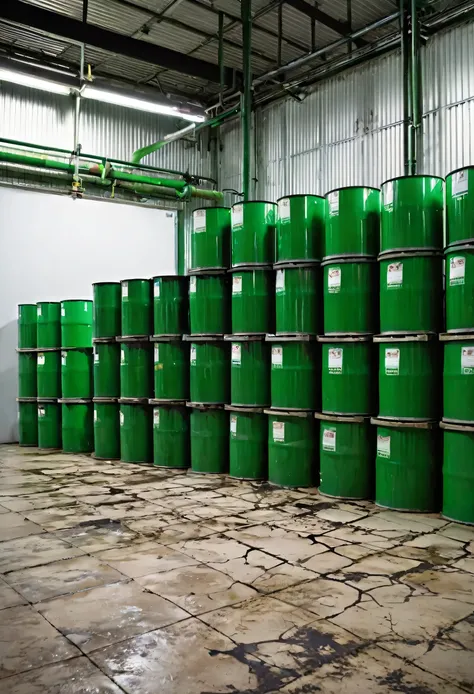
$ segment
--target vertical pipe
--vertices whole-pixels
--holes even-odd
[[[412,111],[412,134],[411,139],[412,157],[411,174],[415,175],[418,170],[421,148],[421,87],[420,33],[419,19],[417,9],[417,0],[410,0],[411,28],[411,89]]]
[[[250,163],[251,141],[251,109],[252,103],[251,83],[252,79],[251,66],[251,0],[241,0],[241,10],[243,41],[243,85],[241,117],[242,129],[243,162],[242,167],[242,187],[244,200],[248,200],[250,195]]]
[[[218,48],[219,81],[220,81],[219,99],[221,106],[223,102],[223,93],[225,85],[224,58],[224,13],[221,11],[219,11],[218,20],[218,35],[219,39]]]
[[[176,245],[177,267],[177,275],[186,275],[186,249],[185,226],[186,209],[177,210],[176,219]]]
[[[400,0],[400,23],[402,54],[402,70],[403,92],[403,143],[404,171],[405,175],[411,175],[411,162],[412,154],[411,150],[412,118],[411,91],[410,60],[410,47],[408,26],[407,5],[406,0]]]

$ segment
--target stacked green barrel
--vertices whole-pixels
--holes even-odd
[[[37,304],[19,304],[18,309],[18,346],[17,350],[18,356],[18,412],[19,442],[21,446],[38,446],[37,379]]]
[[[62,394],[61,385],[61,307],[59,302],[38,302],[37,307],[37,380],[38,428],[38,446],[42,449],[62,449],[62,406],[59,400]]]

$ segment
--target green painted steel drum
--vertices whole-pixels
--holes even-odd
[[[446,178],[446,245],[450,246],[454,244],[474,243],[474,167],[467,167],[450,173]]]
[[[232,299],[231,303],[232,329],[232,334],[260,334],[273,333],[275,329],[275,273],[270,270],[235,271],[232,276]]]
[[[274,249],[277,206],[274,202],[258,201],[247,201],[234,204],[231,213],[231,257],[232,267],[262,265],[271,265],[274,261]]]
[[[192,342],[190,349],[190,398],[192,403],[217,404],[229,403],[230,394],[230,344],[223,341],[216,341],[212,342]]]
[[[324,335],[346,334],[357,335],[372,334],[378,330],[378,287],[377,266],[374,260],[359,258],[347,259],[341,258],[323,263],[323,271]]]
[[[322,300],[320,288],[320,267],[294,267],[293,268],[277,269],[276,274],[275,289],[276,333],[281,334],[301,333],[316,334],[320,331],[322,323]]]
[[[266,407],[270,405],[270,345],[262,340],[233,341],[231,347],[231,368],[230,372],[231,386],[230,400],[232,405],[252,407]]]
[[[439,419],[441,399],[441,368],[439,356],[439,344],[433,340],[426,340],[427,336],[418,336],[387,339],[379,344],[379,417],[389,419],[421,421]]]
[[[310,195],[293,195],[284,197],[278,200],[276,232],[275,257],[275,263],[296,262],[319,262],[322,257],[327,204],[325,197]]]
[[[38,446],[38,414],[36,401],[32,402],[24,402],[18,401],[18,416],[19,438],[19,446]]]
[[[381,420],[372,420],[378,423],[375,474],[375,501],[377,505],[395,510],[422,512],[436,512],[440,511],[441,491],[441,451],[439,430],[431,428],[421,428],[411,425],[386,426]]]
[[[418,175],[414,176],[399,177],[385,182],[382,186],[382,204],[380,246],[380,253],[402,250],[441,250],[443,246],[444,202],[444,180],[438,177]]]
[[[41,449],[62,449],[62,443],[61,404],[54,402],[38,402],[37,408],[38,410],[38,447]]]
[[[94,454],[97,459],[120,459],[120,420],[119,416],[120,410],[120,405],[116,402],[94,402]]]
[[[94,449],[93,412],[93,406],[92,402],[77,403],[68,403],[62,402],[62,448],[64,452],[71,453],[91,453]]]
[[[320,424],[320,493],[333,497],[351,499],[368,499],[373,498],[374,481],[374,431],[368,418],[346,417],[326,417],[322,416]]]
[[[268,418],[268,481],[272,484],[285,487],[308,487],[317,486],[319,482],[319,466],[317,440],[317,424],[313,417],[289,416],[278,414],[270,414]]]
[[[122,336],[149,336],[152,332],[153,324],[153,304],[151,282],[147,279],[130,279],[121,281],[121,326]]]
[[[185,469],[190,466],[190,441],[189,410],[183,407],[153,407],[153,446],[154,456],[153,461],[155,466],[168,468]]]
[[[442,339],[448,339],[444,343],[443,397],[443,420],[454,423],[463,423],[474,424],[474,335],[469,336],[450,336],[444,335]]]
[[[92,347],[93,302],[88,300],[81,300],[67,300],[61,302],[61,347],[66,348],[88,348]]]
[[[403,254],[389,254],[379,257],[380,275],[380,333],[385,334],[432,332],[437,333],[441,329],[443,321],[443,260],[441,254],[429,253],[405,253]]]
[[[121,286],[119,282],[99,282],[93,284],[93,338],[113,338],[121,334]]]
[[[190,271],[215,270],[224,270],[228,268],[230,263],[229,255],[231,230],[231,209],[226,207],[207,207],[194,210],[190,242]]]
[[[35,349],[37,346],[37,309],[36,304],[18,304],[18,349]]]
[[[380,222],[380,190],[373,188],[355,186],[337,189],[330,192],[326,195],[327,201],[327,216],[325,230],[325,242],[324,255],[325,259],[340,257],[356,256],[375,257],[378,253]]]
[[[59,302],[37,302],[37,347],[43,349],[56,349],[61,347],[61,306]]]
[[[93,353],[93,369],[94,391],[94,397],[109,398],[118,398],[120,394],[120,352],[121,348],[119,343],[114,343],[100,342],[94,344]]]
[[[181,276],[162,276],[153,278],[153,331],[155,335],[174,335],[185,334],[189,332],[188,299],[188,278]]]
[[[91,399],[94,393],[93,374],[93,358],[92,349],[70,349],[61,351],[61,376],[62,398],[67,399]]]
[[[447,249],[445,254],[446,260],[446,285],[445,290],[446,312],[446,332],[461,332],[474,331],[474,245]]]
[[[153,463],[153,440],[152,417],[152,408],[147,404],[128,404],[120,403],[120,450],[121,454],[120,459],[125,462],[136,463]]]
[[[222,474],[227,473],[229,468],[229,414],[223,409],[208,409],[192,408],[190,418],[190,434],[191,468],[193,472],[201,473]]]
[[[151,398],[153,393],[153,356],[151,343],[146,342],[121,342],[120,347],[120,398]]]
[[[229,461],[229,473],[231,477],[252,480],[266,480],[268,472],[268,428],[267,415],[260,412],[230,411],[230,420]]]
[[[37,398],[37,356],[36,352],[18,352],[18,394],[19,398]]]
[[[189,344],[185,342],[172,341],[168,342],[154,343],[154,387],[155,399],[160,400],[189,400]]]
[[[229,332],[231,319],[230,312],[230,284],[228,276],[224,275],[190,276],[189,281],[189,303],[190,325],[191,334],[201,335],[206,334],[224,334]]]
[[[372,415],[376,409],[376,368],[374,362],[374,350],[371,339],[354,337],[322,343],[322,412],[329,414],[356,415]]]
[[[313,341],[292,341],[271,342],[271,408],[290,410],[318,410],[320,406],[320,376],[319,351],[317,343]]]
[[[459,427],[442,423],[444,440],[443,479],[443,499],[442,514],[445,518],[462,523],[474,524],[474,427]]]
[[[57,399],[61,397],[61,354],[60,350],[51,351],[38,352],[37,357],[37,398]]]

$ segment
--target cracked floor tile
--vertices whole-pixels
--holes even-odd
[[[4,581],[0,579],[0,610],[7,608],[26,604],[26,599],[22,596],[11,587],[7,585]]]
[[[76,527],[55,532],[55,536],[65,541],[90,553],[97,552],[110,548],[125,546],[130,544],[138,539],[138,535],[122,525],[120,521],[106,519],[102,519],[83,524]]]
[[[317,554],[327,551],[327,547],[321,544],[312,542],[312,540],[300,537],[297,533],[291,532],[279,527],[272,527],[264,525],[260,525],[225,533],[225,535],[248,545],[258,548],[283,560],[294,562],[301,562]]]
[[[404,583],[413,587],[425,589],[433,594],[465,603],[469,603],[474,604],[474,582],[472,576],[468,573],[454,569],[447,568],[443,570],[438,568],[421,572],[407,574],[400,580]]]
[[[184,553],[152,541],[136,543],[130,546],[114,548],[97,553],[95,556],[128,577],[135,578],[148,574],[196,564],[197,560]]]
[[[237,541],[222,537],[211,537],[209,538],[191,540],[174,544],[172,548],[189,556],[200,562],[209,563],[215,562],[222,563],[226,562],[231,559],[245,556],[250,548]]]
[[[321,617],[326,618],[339,614],[355,603],[359,600],[359,590],[340,582],[327,579],[317,579],[303,583],[276,593],[274,597],[300,608],[308,610]]]
[[[353,564],[353,560],[333,552],[329,550],[325,552],[314,556],[300,565],[321,575],[332,573],[349,566]]]
[[[49,534],[44,534],[40,535],[32,535],[22,538],[6,541],[1,543],[0,552],[0,573],[4,573],[51,562],[83,555],[84,552]]]

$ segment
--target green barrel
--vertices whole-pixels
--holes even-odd
[[[60,348],[61,344],[61,307],[59,302],[37,302],[37,347],[41,349],[51,349]]]
[[[433,332],[437,333],[441,329],[443,321],[443,260],[440,254],[426,252],[418,253],[387,254],[379,257],[380,275],[380,333],[385,334]]]
[[[470,335],[442,335],[441,338],[444,343],[443,395],[443,420],[454,424],[459,423],[474,424],[474,334]]]
[[[92,402],[66,402],[62,401],[62,448],[64,452],[71,453],[91,453],[94,449],[93,414],[93,406]]]
[[[290,262],[303,263],[312,263],[321,261],[324,242],[324,234],[327,203],[324,197],[312,195],[294,195],[283,197],[278,200],[276,232],[275,257],[275,264]]]
[[[37,346],[37,309],[36,304],[18,304],[18,349],[35,349]]]
[[[18,394],[19,398],[37,398],[37,352],[18,352]]]
[[[232,341],[231,350],[231,361],[230,380],[231,384],[230,395],[231,404],[235,406],[256,407],[268,407],[270,403],[270,345],[262,340],[243,339],[238,341]]]
[[[93,309],[93,301],[85,300],[66,300],[61,302],[61,347],[66,348],[88,348],[92,347],[92,331]]]
[[[61,404],[57,402],[39,402],[37,406],[38,412],[38,447],[41,449],[62,449],[62,443]]]
[[[229,332],[231,318],[230,313],[230,284],[228,276],[224,275],[190,276],[189,281],[189,302],[190,328],[191,334],[201,335],[206,334],[224,334]]]
[[[142,341],[120,342],[120,398],[148,398],[152,397],[153,387],[152,356],[152,347],[150,343]]]
[[[446,261],[446,286],[445,290],[446,312],[446,332],[469,332],[474,330],[474,245],[447,249],[445,253]]]
[[[444,438],[443,483],[443,498],[442,515],[447,519],[462,523],[474,524],[474,427],[458,426],[441,423]]]
[[[320,421],[320,493],[328,496],[349,499],[373,499],[374,476],[374,431],[368,418],[358,417],[335,417],[319,415]]]
[[[173,341],[156,343],[154,345],[154,387],[155,399],[160,400],[189,400],[189,344],[185,342]]]
[[[394,422],[389,424],[378,418],[371,421],[377,425],[377,440],[375,474],[375,503],[379,506],[395,510],[421,512],[439,512],[441,497],[441,450],[439,430],[429,423],[410,424],[405,422]]]
[[[231,230],[231,209],[226,207],[208,207],[193,210],[193,223],[191,231],[190,248],[190,272],[208,270],[224,270],[228,268],[230,262],[229,253]]]
[[[439,419],[441,399],[439,345],[437,341],[429,339],[428,335],[420,335],[395,338],[374,338],[379,344],[379,418],[413,421],[435,420]]]
[[[40,400],[42,398],[51,399],[57,399],[61,397],[61,354],[60,350],[38,352],[37,357],[37,396]]]
[[[18,416],[19,438],[19,446],[38,446],[38,413],[36,401],[22,401],[19,398],[18,405]]]
[[[372,334],[378,330],[378,286],[377,267],[374,260],[361,258],[342,258],[335,260],[323,262],[324,335],[348,334],[357,335]]]
[[[380,246],[380,253],[408,250],[441,250],[443,246],[444,200],[444,180],[437,177],[420,175],[395,178],[382,184],[382,204]]]
[[[94,401],[94,456],[99,459],[120,459],[120,433],[119,404],[115,401]]]
[[[277,269],[276,273],[275,290],[276,334],[298,333],[317,334],[320,330],[322,323],[322,304],[320,286],[320,267],[294,267]]]
[[[241,411],[230,411],[229,471],[230,476],[235,478],[253,480],[266,480],[268,472],[268,429],[267,416],[261,412]]]
[[[317,440],[317,424],[312,416],[290,416],[269,413],[268,422],[268,481],[272,484],[285,487],[308,487],[317,486],[319,482],[319,466]]]
[[[92,349],[70,349],[61,351],[61,375],[62,399],[92,399],[94,390],[93,381],[93,358]]]
[[[374,350],[371,338],[357,337],[348,337],[335,340],[328,338],[319,338],[322,343],[322,412],[334,415],[371,415],[376,409],[376,368],[374,364]]]
[[[190,441],[189,418],[189,410],[184,407],[172,407],[154,406],[153,411],[153,461],[155,466],[180,469],[187,469],[190,465]]]
[[[181,276],[161,276],[153,278],[153,333],[156,335],[177,335],[184,334],[189,332],[188,300],[188,278]]]
[[[318,410],[320,406],[320,376],[319,349],[317,343],[313,341],[298,341],[294,339],[286,339],[271,343],[271,404],[272,408],[288,410]]]
[[[233,205],[231,215],[231,255],[232,267],[272,265],[274,261],[275,230],[277,211],[277,206],[274,202],[256,201],[245,201]]]
[[[380,190],[372,188],[355,186],[337,189],[330,192],[326,195],[327,201],[327,215],[325,231],[325,246],[324,255],[325,259],[354,256],[376,257],[378,253],[380,222]]]
[[[229,464],[229,414],[224,409],[192,408],[190,418],[190,434],[191,468],[193,472],[202,473],[223,474],[228,472]]]
[[[121,334],[121,287],[119,282],[99,282],[93,284],[93,338],[113,338]]]
[[[94,397],[107,398],[118,398],[120,394],[120,352],[121,348],[118,343],[100,342],[95,342],[93,350],[93,367]]]
[[[273,333],[275,329],[275,273],[271,270],[248,270],[234,272],[232,276],[232,301],[231,305],[232,323],[232,334],[260,334]]]
[[[152,418],[152,408],[147,404],[126,404],[122,402],[120,405],[120,459],[125,462],[134,463],[153,463],[153,441]]]
[[[450,173],[446,178],[446,245],[449,246],[456,244],[474,243],[474,167],[467,167]]]
[[[190,348],[190,398],[192,403],[215,404],[229,403],[230,391],[230,345],[222,340],[217,341],[193,342]]]
[[[149,336],[152,332],[152,318],[153,314],[151,282],[147,279],[130,279],[121,281],[121,328],[122,336]]]

